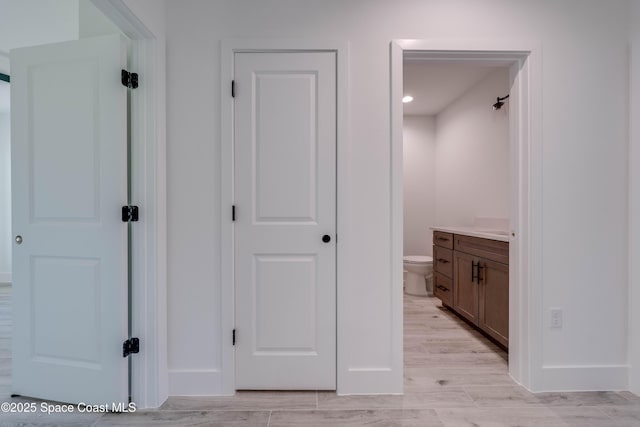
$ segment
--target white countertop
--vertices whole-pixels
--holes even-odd
[[[505,230],[488,229],[476,227],[456,227],[454,226],[450,227],[442,226],[444,227],[437,226],[435,227],[430,227],[431,230],[438,231],[483,238],[500,241],[509,242],[509,232]]]

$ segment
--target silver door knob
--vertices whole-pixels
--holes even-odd
[[[15,238],[15,240],[17,244],[21,244],[23,241],[23,240],[22,236],[18,235]]]

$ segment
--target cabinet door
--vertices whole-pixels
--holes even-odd
[[[483,259],[481,262],[481,281],[479,300],[479,326],[482,329],[503,345],[508,346],[509,308],[509,269],[507,265]]]
[[[458,313],[473,323],[478,325],[478,312],[479,286],[476,280],[472,280],[474,270],[473,265],[479,261],[479,258],[460,252],[454,251],[454,301],[453,299],[454,308]]]

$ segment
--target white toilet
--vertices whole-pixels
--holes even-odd
[[[405,280],[405,293],[418,296],[428,296],[432,295],[433,289],[433,258],[430,256],[404,256],[403,259],[404,270],[406,271]]]

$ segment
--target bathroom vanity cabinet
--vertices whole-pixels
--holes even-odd
[[[508,348],[509,298],[509,242],[439,231],[434,231],[434,295],[441,299],[443,303],[503,345]]]
[[[433,288],[434,296],[438,297],[447,306],[453,306],[453,234],[438,231],[434,231],[433,242],[434,242],[433,251],[433,259],[434,279]]]

